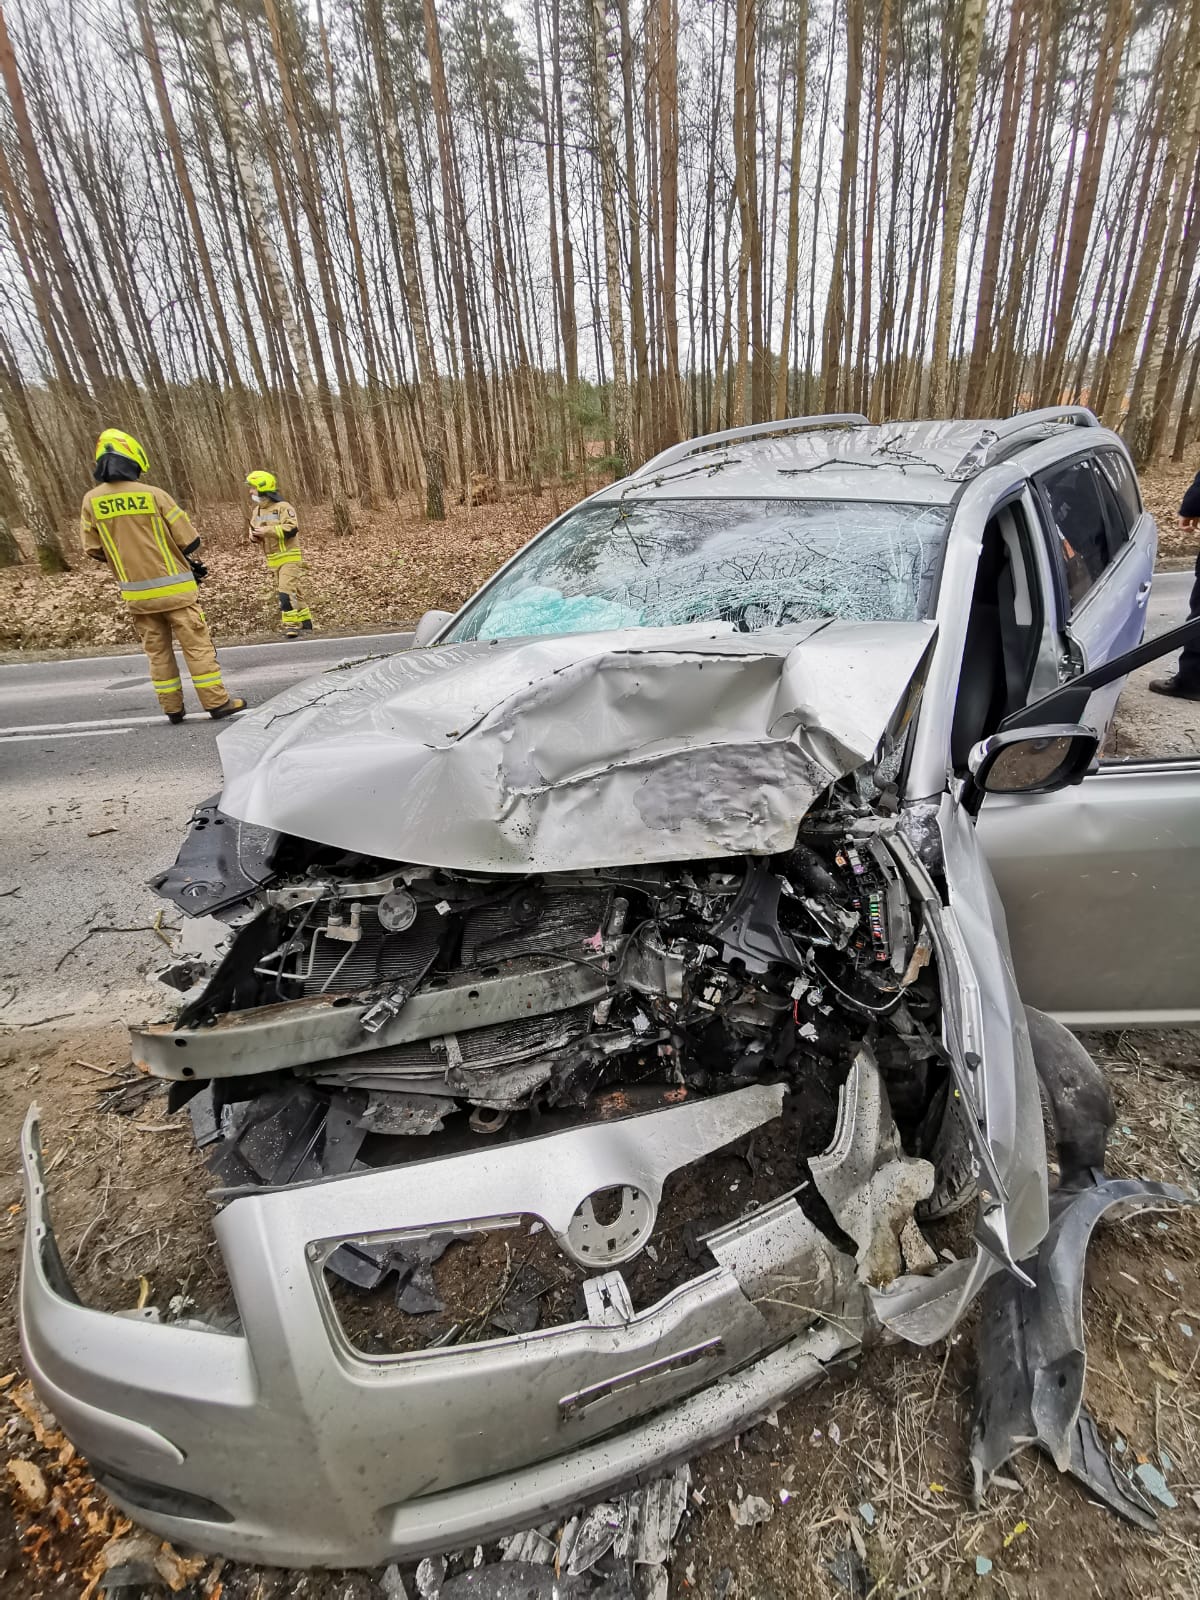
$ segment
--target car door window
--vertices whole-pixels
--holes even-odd
[[[1142,507],[1136,480],[1127,460],[1116,450],[1101,452],[1097,458],[1101,488],[1110,496],[1110,503],[1116,510],[1114,525],[1119,533],[1118,543],[1122,544],[1129,538],[1141,515]]]
[[[1106,515],[1108,535],[1108,551],[1110,560],[1114,560],[1128,542],[1131,529],[1115,491],[1102,471],[1096,470],[1095,480]]]
[[[1037,482],[1052,525],[1057,534],[1072,609],[1078,606],[1102,575],[1111,558],[1108,524],[1101,498],[1095,466],[1089,457],[1079,457],[1040,474]]]

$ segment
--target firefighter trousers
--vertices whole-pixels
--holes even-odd
[[[313,625],[311,613],[306,600],[306,575],[302,562],[292,559],[278,566],[275,570],[281,625],[290,636],[300,630],[312,631]]]
[[[182,687],[174,646],[178,642],[202,707],[209,711],[223,706],[228,700],[211,637],[202,611],[197,604],[159,612],[131,612],[131,619],[149,661],[152,684],[164,714],[184,709]]]

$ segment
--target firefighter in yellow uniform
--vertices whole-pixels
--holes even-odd
[[[184,510],[164,490],[139,481],[150,465],[140,443],[119,429],[107,429],[97,440],[94,475],[98,486],[84,496],[81,515],[81,536],[87,555],[106,563],[116,580],[150,664],[151,681],[168,721],[181,724],[185,715],[182,688],[173,643],[181,649],[202,707],[216,720],[245,709],[246,701],[230,696],[223,682],[211,637],[198,601],[198,579],[206,575],[202,564],[191,559],[201,543]]]
[[[313,634],[312,616],[304,598],[305,574],[298,539],[298,520],[295,508],[278,494],[276,477],[267,471],[253,471],[245,479],[251,490],[251,515],[249,527],[249,539],[262,545],[268,569],[275,574],[282,626],[287,638]]]

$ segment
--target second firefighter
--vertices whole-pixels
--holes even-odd
[[[275,575],[282,627],[287,638],[295,638],[313,631],[312,617],[305,598],[306,578],[298,535],[298,520],[295,508],[279,494],[275,475],[265,471],[253,471],[247,475],[246,481],[251,491],[250,540],[262,544],[268,569]]]

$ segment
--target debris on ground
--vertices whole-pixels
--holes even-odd
[[[730,1515],[737,1526],[744,1528],[751,1528],[771,1520],[774,1513],[771,1503],[760,1496],[750,1495],[739,1501],[731,1501],[729,1505]]]
[[[44,1508],[49,1497],[49,1492],[43,1474],[36,1464],[24,1458],[16,1458],[8,1461],[6,1469],[15,1486],[19,1499],[36,1512]]]
[[[1158,1502],[1170,1509],[1176,1509],[1178,1501],[1167,1485],[1166,1479],[1162,1471],[1152,1463],[1140,1463],[1136,1469],[1136,1476],[1145,1490]]]

